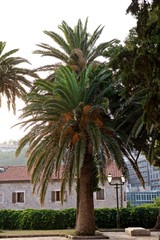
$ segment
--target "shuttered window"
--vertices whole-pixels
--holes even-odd
[[[55,202],[55,191],[52,191],[51,194],[51,201],[54,202]]]
[[[61,192],[59,191],[52,191],[51,194],[51,201],[54,202],[61,201]],[[65,191],[64,195],[64,199],[62,200],[67,201],[67,192]]]
[[[12,195],[12,203],[16,203],[16,192],[13,192]]]
[[[17,202],[23,203],[24,201],[24,192],[18,192],[17,195]]]
[[[24,192],[13,192],[12,195],[12,203],[24,203]]]

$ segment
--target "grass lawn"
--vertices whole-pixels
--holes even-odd
[[[73,229],[68,229],[64,230],[11,230],[13,231],[9,230],[0,230],[0,237],[5,236],[62,236],[69,235],[69,234],[73,235],[75,234],[75,230]]]

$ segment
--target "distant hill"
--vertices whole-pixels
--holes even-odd
[[[25,156],[27,149],[28,148],[24,148],[21,152],[21,155],[20,153],[19,157],[16,158],[15,153],[15,151],[12,151],[0,152],[0,166],[13,166],[17,165],[21,166],[22,165],[26,165],[26,160]]]

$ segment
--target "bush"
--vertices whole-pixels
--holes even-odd
[[[22,211],[20,210],[0,210],[0,229],[16,230],[19,229],[20,224],[21,214]]]
[[[117,213],[116,209],[102,208],[104,209],[95,209],[95,223],[97,228],[114,228],[116,225],[116,217]]]
[[[138,206],[134,208],[134,210],[132,218],[134,221],[134,226],[139,227],[149,228],[153,228],[155,225],[159,211],[159,209],[158,208],[148,207],[142,207],[144,206],[140,207]]]
[[[155,225],[157,217],[159,210],[158,208],[134,207],[130,207],[132,208],[123,208],[119,209],[120,221],[120,227],[123,228],[132,227],[136,227],[153,228]],[[95,217],[96,227],[99,228],[108,228],[106,229],[116,228],[116,222],[117,210],[115,209],[109,209],[105,208],[107,209],[95,209]]]
[[[123,208],[119,210],[120,218],[120,227],[123,228],[129,227],[133,227],[133,220],[134,222],[133,217],[133,213],[134,209],[133,211],[134,208]]]
[[[56,229],[55,227],[55,223],[57,215],[58,215],[58,211],[54,210],[39,210],[27,209],[26,211],[25,209],[21,215],[20,228],[20,229],[41,230],[47,230]]]
[[[58,213],[58,214],[55,220],[55,226],[56,228],[54,229],[62,229],[73,228],[75,227],[76,219],[76,210],[74,209],[67,209],[63,210],[59,210]]]
[[[51,210],[45,209],[41,210],[27,209],[28,210],[23,210],[22,214],[21,212],[21,217],[19,225],[20,225],[18,228],[28,230],[26,229],[35,230],[44,230],[61,229],[74,228],[75,224],[76,215],[76,211],[75,209],[55,210]]]
[[[0,229],[5,230],[20,230],[18,229],[27,230],[44,230],[61,229],[74,228],[76,221],[76,209],[54,210],[42,209],[44,210],[25,209],[27,210],[0,210]],[[141,206],[139,207],[125,208],[119,209],[120,219],[120,228],[133,227],[137,227],[152,228],[155,226],[157,217],[160,208],[146,207]],[[95,209],[95,222],[97,228],[106,229],[116,228],[116,220],[117,210],[114,208],[111,209],[107,208],[101,209]]]

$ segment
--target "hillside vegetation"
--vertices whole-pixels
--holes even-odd
[[[11,166],[20,165],[18,166],[22,165],[26,165],[26,158],[25,156],[27,149],[28,148],[24,148],[19,156],[20,157],[16,157],[15,155],[15,151],[5,152],[0,152],[0,166]]]

